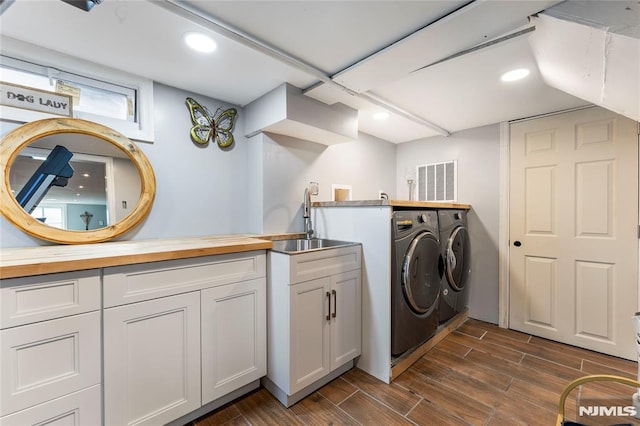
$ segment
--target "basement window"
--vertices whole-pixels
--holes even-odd
[[[54,67],[50,60],[47,65],[2,54],[0,58],[0,81],[30,88],[72,96],[73,117],[96,122],[114,129],[130,138],[142,141],[153,142],[153,125],[152,114],[153,102],[151,81],[132,77],[106,68],[97,70],[100,77],[96,78],[96,64],[86,65],[92,69],[91,76],[83,70],[82,61],[75,59],[71,61],[58,58]],[[29,122],[38,119],[56,117],[56,115],[3,105],[1,111],[2,119],[20,122]]]
[[[445,162],[434,163],[417,166],[417,183],[418,201],[426,201],[453,202],[457,201],[457,160]]]

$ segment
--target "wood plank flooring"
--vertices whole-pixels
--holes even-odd
[[[638,370],[637,363],[561,344],[470,319],[439,343],[389,385],[356,368],[347,372],[287,410],[267,390],[261,388],[193,422],[190,426],[235,425],[555,425],[560,393],[571,380],[589,374],[608,374],[636,378]],[[577,401],[614,401],[629,405],[633,388],[611,382],[587,384],[572,392],[565,405],[565,420],[576,420]],[[640,424],[638,420],[626,417],[589,419],[589,424]]]

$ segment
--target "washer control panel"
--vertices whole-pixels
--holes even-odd
[[[424,227],[428,227],[437,229],[438,221],[437,211],[425,210],[420,211],[395,211],[393,214],[392,225],[396,233],[404,231],[409,231],[417,226]]]

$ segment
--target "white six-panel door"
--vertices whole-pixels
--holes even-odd
[[[509,328],[574,345],[635,360],[635,345],[632,318],[638,307],[638,129],[637,122],[596,107],[512,124],[510,139],[510,307]]]

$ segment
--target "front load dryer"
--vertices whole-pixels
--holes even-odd
[[[398,356],[426,341],[434,334],[438,326],[438,310],[442,264],[440,258],[440,246],[438,236],[437,211],[394,211],[392,218],[392,267],[391,290],[391,356]]]
[[[470,270],[470,243],[467,225],[467,212],[463,210],[438,210],[438,216],[442,257],[444,264],[444,273],[442,277],[440,302],[439,307],[439,319],[441,323],[447,321],[466,308],[468,301],[468,285]]]

